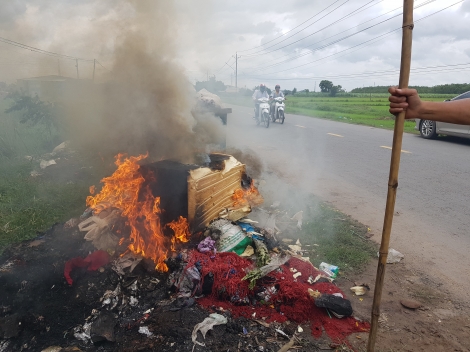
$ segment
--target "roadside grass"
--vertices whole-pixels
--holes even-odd
[[[303,93],[293,96],[291,95],[287,96],[286,107],[286,113],[309,116],[339,121],[354,124],[365,125],[378,128],[393,129],[395,117],[388,112],[389,107],[388,94],[360,94],[348,93],[334,97],[330,97],[326,94],[316,93],[311,93],[310,97]],[[221,96],[224,102],[231,104],[252,107],[253,105],[251,97],[245,96],[231,96],[227,94],[222,94]],[[421,99],[429,101],[443,101],[444,99],[453,97],[455,95],[435,94],[421,94]],[[415,121],[405,121],[405,132],[412,133],[419,133],[414,130]]]
[[[349,216],[342,213],[333,207],[323,202],[313,201],[314,206],[309,207],[304,216],[304,221],[299,238],[303,248],[310,249],[309,257],[312,263],[318,267],[321,262],[326,262],[333,265],[339,266],[341,272],[350,271],[359,271],[364,268],[375,254],[377,250],[377,245],[365,237],[368,231],[368,227],[356,221]]]
[[[57,134],[51,133],[41,126],[33,126],[20,123],[20,117],[17,113],[7,114],[3,111],[9,106],[9,100],[0,100],[0,254],[8,244],[36,237],[38,232],[44,231],[55,223],[65,221],[74,216],[80,215],[85,206],[85,199],[88,194],[89,186],[96,181],[87,176],[73,180],[47,175],[31,177],[31,171],[38,168],[38,160],[43,154],[51,152],[53,148],[62,142]],[[36,161],[27,160],[24,156],[32,156]]]

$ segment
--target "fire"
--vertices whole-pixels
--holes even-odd
[[[131,251],[144,257],[152,259],[156,264],[156,269],[160,271],[168,271],[168,267],[165,263],[167,256],[165,245],[166,240],[163,234],[160,218],[161,211],[160,206],[160,198],[153,196],[149,187],[144,185],[145,180],[139,172],[139,161],[146,158],[148,155],[140,155],[136,157],[128,157],[124,154],[117,154],[115,163],[118,169],[110,176],[102,179],[103,186],[101,192],[95,196],[89,195],[86,200],[87,205],[92,208],[96,214],[107,208],[118,208],[121,212],[121,216],[127,218],[126,223],[130,228],[130,243],[128,247]]]
[[[255,205],[259,205],[264,201],[258,190],[254,185],[254,180],[251,180],[250,187],[245,189],[243,188],[237,189],[232,196],[233,206]]]
[[[175,220],[165,225],[169,227],[174,231],[174,235],[171,240],[171,249],[172,251],[176,251],[176,243],[177,241],[182,242],[184,243],[189,241],[190,233],[189,229],[189,225],[187,219],[181,216],[180,216],[178,220]]]

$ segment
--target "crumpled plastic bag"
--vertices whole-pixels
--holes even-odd
[[[130,253],[127,253],[123,256],[118,257],[114,262],[113,260],[112,268],[116,273],[121,275],[125,275],[125,273],[124,269],[129,268],[129,273],[131,273],[134,269],[141,261],[143,258],[134,254],[135,253],[128,252]]]
[[[204,339],[207,332],[213,328],[214,326],[219,325],[226,324],[228,319],[224,316],[216,313],[212,313],[208,318],[205,318],[203,322],[196,324],[193,330],[192,335],[192,342],[201,346],[205,346],[205,343],[201,343],[197,341],[197,333],[199,330],[202,334]]]
[[[404,255],[398,251],[392,248],[390,248],[388,252],[387,261],[386,263],[388,264],[399,263],[404,257]],[[379,252],[378,252],[377,253],[378,258],[380,254]]]
[[[96,248],[101,250],[112,249],[116,246],[119,241],[118,237],[113,234],[110,230],[115,222],[119,217],[119,210],[113,210],[109,212],[104,211],[97,216],[92,216],[78,224],[79,231],[83,232],[87,232],[84,238],[88,241],[92,241],[93,244]]]
[[[71,285],[73,284],[73,280],[70,275],[73,269],[77,268],[88,267],[87,270],[90,271],[94,271],[105,265],[109,262],[109,255],[106,251],[99,250],[92,253],[85,258],[77,257],[71,259],[65,263],[64,272],[64,276],[68,284]]]

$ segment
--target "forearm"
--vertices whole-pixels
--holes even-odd
[[[447,102],[434,102],[422,101],[419,113],[419,118],[429,120],[446,122],[447,123],[470,125],[470,99],[462,99],[462,100]]]

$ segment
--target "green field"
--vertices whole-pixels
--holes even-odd
[[[328,119],[354,124],[358,124],[387,129],[393,129],[394,123],[394,116],[388,112],[388,94],[340,94],[335,97],[331,97],[326,94],[316,93],[310,93],[308,97],[303,93],[299,93],[294,96],[291,95],[287,96],[286,107],[286,113],[302,115]],[[249,96],[231,96],[227,94],[221,94],[223,101],[229,104],[248,106],[254,106]],[[442,101],[446,99],[454,97],[456,95],[436,94],[421,94],[422,100],[435,101]],[[414,129],[415,121],[407,121],[405,124],[405,132],[414,133],[418,133]]]

